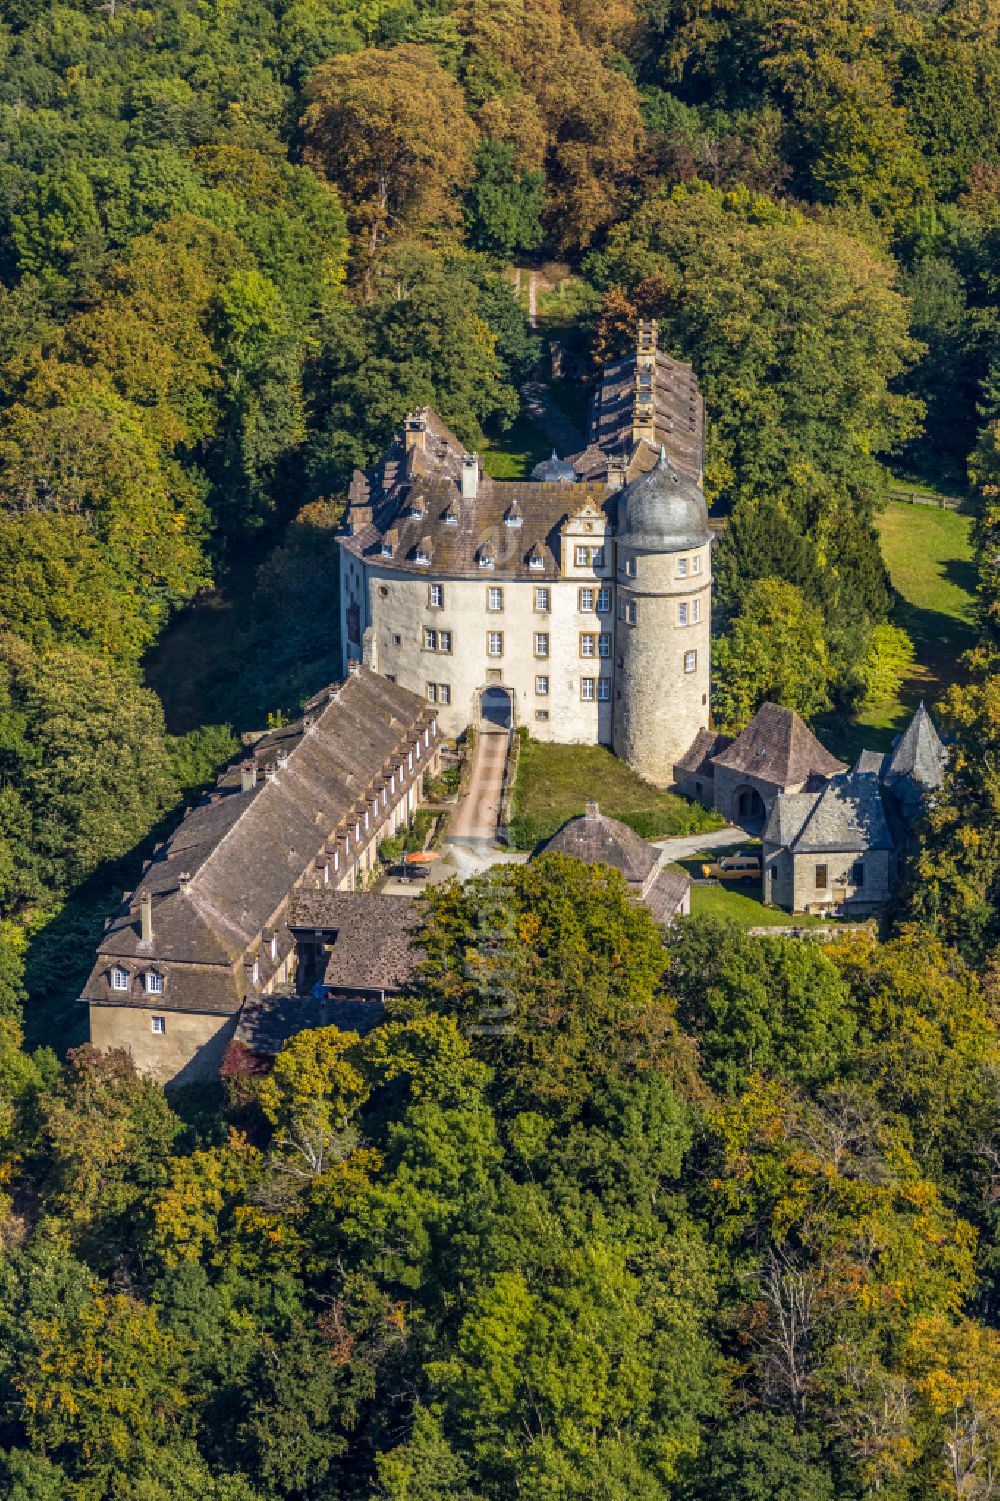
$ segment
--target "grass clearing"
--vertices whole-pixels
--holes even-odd
[[[522,736],[509,831],[514,848],[530,849],[540,840],[551,836],[568,819],[583,812],[587,801],[598,801],[603,812],[628,824],[645,839],[705,831],[725,826],[721,817],[686,799],[646,783],[604,747],[546,743]]]
[[[523,410],[507,431],[492,430],[487,433],[488,446],[481,456],[485,471],[491,478],[502,480],[520,480],[529,478],[533,466],[550,456],[551,447],[546,434]]]
[[[881,546],[890,577],[899,596],[893,618],[913,639],[917,660],[895,697],[862,711],[852,725],[827,725],[827,736],[836,754],[853,761],[862,748],[888,750],[923,698],[930,708],[948,685],[960,678],[959,656],[974,645],[975,589],[976,580],[971,537],[972,518],[947,509],[892,501],[877,520]]]
[[[761,898],[763,880],[759,877],[751,877],[715,886],[691,886],[691,911],[693,916],[707,916],[734,921],[745,927],[770,926],[776,927],[825,925],[832,920],[813,914],[791,914],[780,908],[765,906]],[[725,856],[745,852],[760,853],[760,841],[748,838],[732,844],[705,850],[675,862],[676,867],[684,870],[693,880],[701,877],[703,864],[715,862]]]

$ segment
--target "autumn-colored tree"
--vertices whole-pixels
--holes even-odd
[[[476,135],[459,85],[441,66],[431,48],[407,44],[389,51],[371,50],[335,59],[316,70],[307,87],[308,105],[303,117],[307,159],[343,190],[371,254],[389,237],[451,227],[458,221],[459,206],[457,190],[469,181]]]

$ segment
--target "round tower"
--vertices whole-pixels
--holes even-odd
[[[657,466],[626,485],[619,495],[616,547],[617,618],[615,628],[616,682],[613,729],[613,748],[643,779],[664,786],[674,781],[674,767],[709,720],[711,613],[711,535],[702,488],[671,468],[662,449]]]

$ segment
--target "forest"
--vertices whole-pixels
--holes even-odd
[[[501,0],[7,0],[0,25],[0,1481],[12,1501],[507,1501],[863,1501],[986,1500],[1000,1485],[997,1084],[1000,1065],[1000,5],[990,0]],[[550,860],[448,889],[427,904],[427,963],[388,1024],[365,1039],[328,1029],[299,1036],[268,1075],[168,1097],[120,1056],[83,1047],[78,993],[104,920],[150,849],[248,730],[276,721],[338,672],[336,530],[351,469],[374,459],[408,408],[430,403],[470,447],[503,440],[544,347],[526,323],[510,268],[549,260],[569,268],[577,340],[593,366],[628,347],[639,317],[659,318],[662,345],[695,365],[707,403],[707,498],[730,521],[717,555],[715,723],[737,730],[769,695],[811,718],[850,715],[897,680],[909,658],[874,526],[894,472],[974,499],[978,639],[935,711],[952,759],[886,941],[757,939],[703,919],[660,933],[609,871]],[[214,586],[238,591],[240,627],[213,679],[210,713],[169,728],[150,666],[182,612]],[[497,1034],[469,1031],[501,961],[512,1018]]]

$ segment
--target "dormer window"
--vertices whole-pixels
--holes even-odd
[[[272,960],[276,960],[278,956],[278,941],[276,935],[272,935],[270,941],[270,956]]]
[[[487,542],[480,547],[478,554],[478,564],[480,568],[487,569],[492,569],[495,565],[495,552],[491,543]]]
[[[412,518],[420,518],[424,516],[426,511],[426,506],[423,497],[418,495],[413,498],[410,502],[408,510],[408,515]]]
[[[516,500],[511,503],[505,514],[504,521],[506,526],[512,528],[522,527],[523,521],[523,517],[521,509]]]
[[[251,968],[251,983],[256,986],[259,982],[259,960],[255,957],[253,960]]]
[[[457,527],[459,522],[459,513],[456,506],[452,503],[442,514],[442,520],[445,525]]]
[[[355,831],[354,835],[356,842],[360,841],[361,833],[361,829],[360,820],[355,825]]]
[[[338,873],[340,865],[340,858],[339,851],[334,851],[333,862],[334,871]]]
[[[389,558],[393,556],[394,549],[391,540],[387,537],[382,540],[381,551],[382,557]]]
[[[423,537],[414,549],[414,561],[419,565],[429,565],[432,554],[432,546],[430,537]]]
[[[130,986],[130,979],[128,971],[124,968],[120,966],[114,966],[111,971],[111,986],[112,990],[120,992],[125,992],[129,990]]]
[[[545,562],[544,557],[540,549],[536,546],[530,553],[528,557],[528,565],[530,570],[539,571],[543,570],[545,566]]]
[[[147,971],[144,976],[144,989],[147,994],[158,995],[162,995],[164,988],[164,980],[163,975],[155,971]]]

